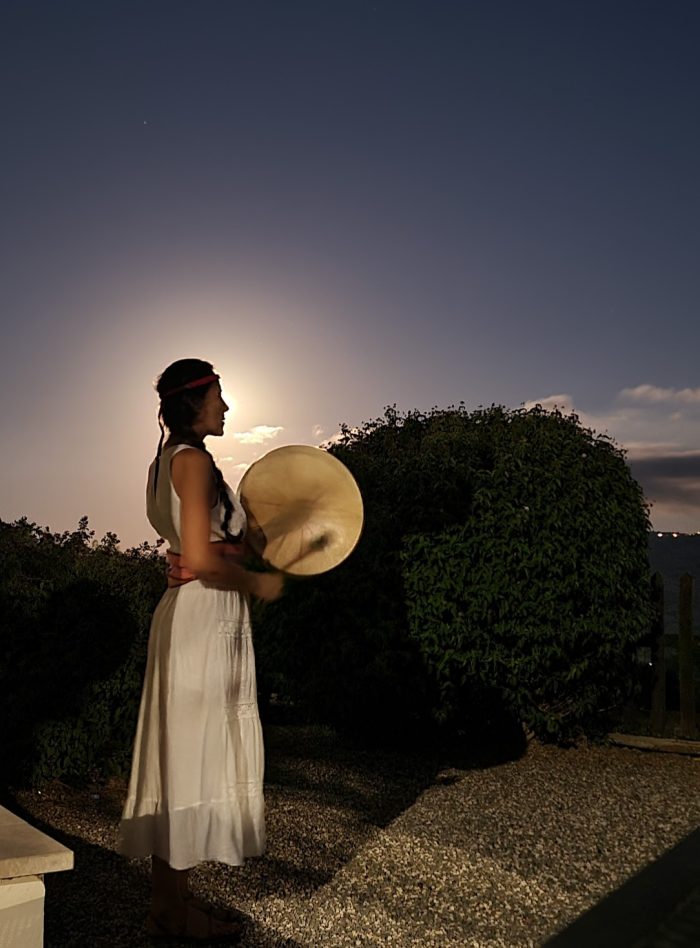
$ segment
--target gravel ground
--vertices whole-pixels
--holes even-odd
[[[359,751],[346,747],[323,729],[286,726],[266,729],[268,852],[238,869],[210,863],[192,873],[196,892],[220,904],[235,905],[250,917],[242,943],[245,948],[360,948],[367,946],[420,946],[424,948],[516,948],[539,945],[700,824],[700,760],[624,749],[585,746],[568,750],[531,743],[521,759],[491,766],[461,764],[437,756]],[[108,787],[79,792],[60,785],[15,795],[24,816],[75,851],[76,869],[46,877],[46,948],[135,948],[152,944],[143,927],[149,899],[149,862],[124,860],[113,849],[125,786],[115,782]]]

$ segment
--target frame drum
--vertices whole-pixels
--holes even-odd
[[[340,564],[355,549],[361,535],[364,513],[360,491],[350,471],[337,458],[320,448],[304,445],[293,445],[275,448],[249,467],[239,485],[239,496],[265,533],[266,542],[262,556],[272,567],[292,575],[307,576],[323,573]]]

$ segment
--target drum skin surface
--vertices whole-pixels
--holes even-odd
[[[361,535],[364,516],[362,499],[358,486],[349,470],[336,458],[323,449],[306,445],[289,445],[272,450],[248,469],[240,482],[239,491],[242,500],[263,530],[266,540],[263,557],[274,568],[293,575],[310,576],[325,572],[340,564],[353,551]]]

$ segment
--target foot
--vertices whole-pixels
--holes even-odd
[[[197,910],[210,915],[217,920],[228,923],[237,923],[240,927],[246,920],[247,916],[243,913],[235,909],[229,909],[222,907],[213,906],[189,892],[185,898],[187,905]]]
[[[216,909],[191,895],[181,901],[175,910],[171,907],[161,910],[152,908],[147,921],[147,930],[150,935],[158,937],[177,937],[183,939],[202,940],[226,939],[230,942],[238,941],[243,931],[242,913],[227,912],[222,909]]]

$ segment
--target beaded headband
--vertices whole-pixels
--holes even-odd
[[[179,392],[208,384],[219,379],[221,377],[217,374],[210,374],[210,375],[197,379],[169,390],[162,394],[160,398],[164,398]]]

